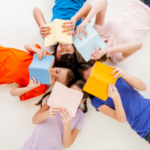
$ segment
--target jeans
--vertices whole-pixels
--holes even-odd
[[[144,139],[150,144],[150,132]]]
[[[141,0],[144,4],[150,7],[150,0]]]

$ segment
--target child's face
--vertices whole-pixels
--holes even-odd
[[[57,81],[65,85],[67,78],[68,69],[64,68],[60,68],[56,67],[55,68],[51,68],[50,70],[51,78],[51,84],[54,85],[56,81]]]
[[[80,92],[83,93],[83,90],[76,86],[77,85],[72,85],[70,88]],[[80,104],[84,102],[81,102],[84,100],[81,100]]]
[[[83,74],[84,79],[87,81],[90,76],[91,72],[93,68],[94,67],[90,67],[90,68],[84,71]]]
[[[62,44],[62,43],[58,45],[56,55],[58,59],[60,59],[62,55],[67,54],[72,54],[76,51],[75,50],[72,44]]]

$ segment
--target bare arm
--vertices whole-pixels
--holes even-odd
[[[51,107],[46,104],[34,115],[34,116],[32,120],[33,124],[38,124],[42,122],[48,118],[50,118],[55,117],[57,113],[60,109],[60,107],[56,106],[58,107]]]
[[[24,45],[25,49],[29,52],[32,53],[30,52],[35,52],[37,55],[39,59],[39,60],[46,56],[46,50],[37,48],[37,47],[33,44],[28,43]]]
[[[141,43],[143,42],[131,42],[129,43],[113,47],[107,48],[100,50],[99,50],[100,48],[98,47],[97,49],[95,48],[93,53],[91,53],[91,59],[97,60],[100,59],[100,58],[108,53],[122,53],[122,55],[125,59],[126,58],[130,56],[140,49],[141,49],[143,44]]]
[[[124,72],[121,68],[115,67],[111,67],[114,68],[115,68],[111,74],[111,76],[112,74],[114,79],[115,78],[118,76],[118,77],[122,77],[129,85],[136,89],[141,91],[145,91],[147,88],[146,84],[141,80],[137,78],[132,76],[125,73]],[[117,74],[114,75],[115,72]]]
[[[143,44],[142,42],[131,42],[126,44],[125,44],[109,48],[105,49],[102,50],[105,51],[106,51],[105,54],[110,53],[122,53],[123,57],[126,58],[130,56],[140,49],[142,48]]]
[[[126,122],[126,115],[123,107],[122,104],[119,93],[118,92],[115,86],[113,85],[109,85],[108,94],[109,92],[108,96],[112,98],[115,106],[115,110],[110,107],[106,105],[103,105],[98,108],[99,111],[112,118],[118,121],[124,123],[122,122]]]
[[[33,79],[34,80],[30,79],[30,82],[27,87],[17,88],[15,88],[12,90],[10,92],[12,96],[18,96],[19,97],[25,93],[32,90],[33,89],[39,86],[40,86],[40,82],[39,80],[37,84],[35,77],[34,79],[34,77],[32,77]]]

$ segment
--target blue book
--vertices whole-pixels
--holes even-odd
[[[84,28],[87,33],[87,37],[85,37],[81,32],[80,35],[82,39],[82,40],[79,39],[76,33],[73,37],[73,43],[76,48],[78,51],[82,56],[86,62],[90,60],[91,58],[90,59],[90,54],[94,52],[94,48],[97,48],[98,46],[102,49],[103,49],[107,46],[103,40],[97,32],[89,22]]]
[[[39,79],[41,84],[45,84],[50,85],[51,83],[51,77],[49,69],[53,67],[54,61],[55,60],[54,57],[55,56],[47,55],[43,58],[40,60],[38,59],[37,54],[34,54],[33,60],[29,67],[29,70],[30,78],[32,78],[32,76],[36,79],[37,83]]]

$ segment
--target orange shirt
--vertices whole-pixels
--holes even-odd
[[[9,84],[14,82],[20,85],[22,86],[20,87],[26,87],[29,83],[29,72],[28,68],[32,61],[33,57],[33,53],[28,53],[17,49],[4,47],[0,46],[0,84]],[[45,93],[47,89],[47,86],[45,85],[40,85],[40,86],[24,94],[20,97],[21,101],[23,101],[40,95]],[[40,48],[40,46],[36,44],[36,47]],[[47,53],[47,55],[51,55],[49,54]]]

